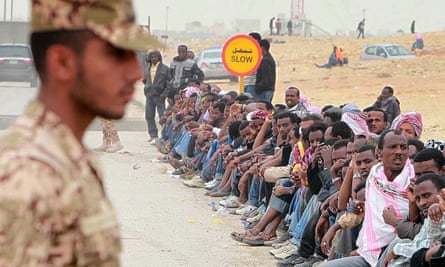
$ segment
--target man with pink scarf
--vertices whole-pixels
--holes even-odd
[[[407,139],[400,131],[392,130],[383,133],[378,144],[378,151],[381,162],[375,165],[371,170],[366,183],[366,200],[364,206],[356,208],[365,210],[365,215],[360,233],[356,243],[358,247],[357,252],[358,256],[352,256],[323,263],[320,267],[363,267],[375,266],[382,251],[396,236],[394,227],[389,225],[384,222],[382,214],[384,209],[388,206],[392,206],[397,214],[398,218],[404,218],[408,216],[408,202],[406,190],[409,184],[411,178],[415,175],[414,170],[408,158],[408,146]]]

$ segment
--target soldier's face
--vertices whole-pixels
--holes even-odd
[[[138,62],[136,55],[133,51],[117,48],[97,37],[94,37],[87,43],[82,57],[78,61],[77,79],[74,90],[70,92],[70,96],[76,103],[80,109],[94,116],[98,116],[109,119],[120,119],[125,115],[126,106],[132,99],[135,88],[135,83],[141,78],[143,74]]]

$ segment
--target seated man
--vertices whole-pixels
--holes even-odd
[[[416,33],[416,39],[412,46],[412,47],[411,51],[415,51],[417,49],[422,49],[424,48],[424,44],[423,39],[420,33]]]
[[[377,108],[373,108],[368,111],[369,112],[364,112],[362,115],[365,119],[368,126],[368,131],[376,135],[380,135],[388,126],[389,125],[388,116],[386,112],[381,109]]]
[[[381,161],[372,168],[366,183],[366,195],[365,206],[355,207],[365,211],[365,215],[357,242],[358,249],[356,255],[323,263],[319,266],[326,267],[351,266],[362,266],[367,267],[376,265],[380,254],[385,247],[395,238],[394,227],[389,225],[384,222],[382,215],[383,210],[390,204],[397,208],[397,214],[402,217],[408,216],[408,200],[406,196],[406,191],[412,177],[414,177],[414,170],[408,158],[408,146],[406,137],[399,131],[390,130],[383,133],[378,144],[378,151]]]
[[[343,56],[342,51],[335,46],[333,47],[333,51],[330,55],[329,58],[328,63],[327,63],[323,65],[314,64],[319,68],[330,68],[333,66],[339,65],[342,66],[344,62],[342,61],[344,60]]]
[[[441,215],[439,221],[435,221],[434,217],[425,219],[425,222],[420,231],[413,240],[396,238],[388,247],[379,260],[377,266],[410,266],[409,263],[410,259],[415,252],[421,248],[427,248],[431,245],[433,241],[437,241],[441,235],[445,226]],[[440,189],[445,188],[445,180],[439,175],[432,173],[428,173],[418,178],[415,183],[414,190],[414,195],[418,208],[425,216],[434,214],[435,210],[439,209],[437,195],[443,196]]]
[[[437,196],[439,203],[434,205],[435,212],[431,211],[430,217],[432,218],[434,217],[436,221],[442,220],[442,233],[441,240],[435,242],[431,244],[430,248],[423,248],[415,252],[411,259],[411,266],[430,267],[440,266],[444,266],[445,261],[445,257],[443,256],[443,252],[445,248],[445,239],[443,236],[443,215],[445,212],[445,198],[444,200],[445,189],[442,189],[441,192],[442,194]]]
[[[410,206],[410,218],[397,219],[397,216],[394,210],[390,207],[384,210],[383,216],[386,223],[394,227],[399,238],[406,239],[413,239],[419,232],[424,222],[425,216],[417,206],[413,191],[414,183],[414,178],[407,190]],[[414,159],[413,165],[415,173],[415,178],[418,178],[425,174],[432,173],[440,175],[443,175],[445,168],[445,159],[441,152],[435,149],[429,148],[417,153]]]

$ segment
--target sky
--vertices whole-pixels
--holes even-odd
[[[420,32],[445,30],[445,21],[443,17],[443,11],[445,7],[445,1],[441,0],[305,0],[305,10],[306,18],[330,33],[334,34],[339,31],[354,31],[360,19],[365,15],[366,21],[365,30],[374,33],[390,33],[401,29],[407,32],[412,20],[416,20],[416,27]],[[288,19],[290,15],[291,0],[133,0],[139,24],[146,24],[150,16],[151,29],[163,30],[167,29],[181,31],[185,30],[185,24],[194,21],[199,21],[205,25],[210,26],[216,23],[224,23],[227,28],[231,28],[237,18],[257,19],[261,20],[262,28],[257,31],[267,32],[269,19],[273,16],[283,16]],[[31,0],[0,0],[0,20],[4,19],[4,4],[7,3],[7,20],[10,20],[10,3],[13,1],[13,16],[15,20],[28,20]]]

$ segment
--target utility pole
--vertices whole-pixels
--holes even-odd
[[[165,35],[168,35],[168,18],[169,6],[166,6],[166,15],[165,19],[166,17],[165,22]]]
[[[151,34],[151,18],[152,17],[148,16],[147,21],[147,28],[149,33]]]
[[[161,35],[161,39],[163,40],[164,44],[164,52],[167,46],[168,32],[168,18],[169,6],[166,6],[165,23],[165,30],[164,34]]]
[[[10,16],[10,20],[13,21],[13,0],[11,0],[11,4],[10,11],[11,12]]]
[[[303,20],[305,16],[304,11],[304,0],[291,0],[291,13],[290,15],[292,19],[296,19]]]
[[[4,10],[3,14],[4,12],[3,16],[3,20],[6,21],[6,6],[7,8],[6,1],[8,0],[4,0],[4,8],[3,12]]]

